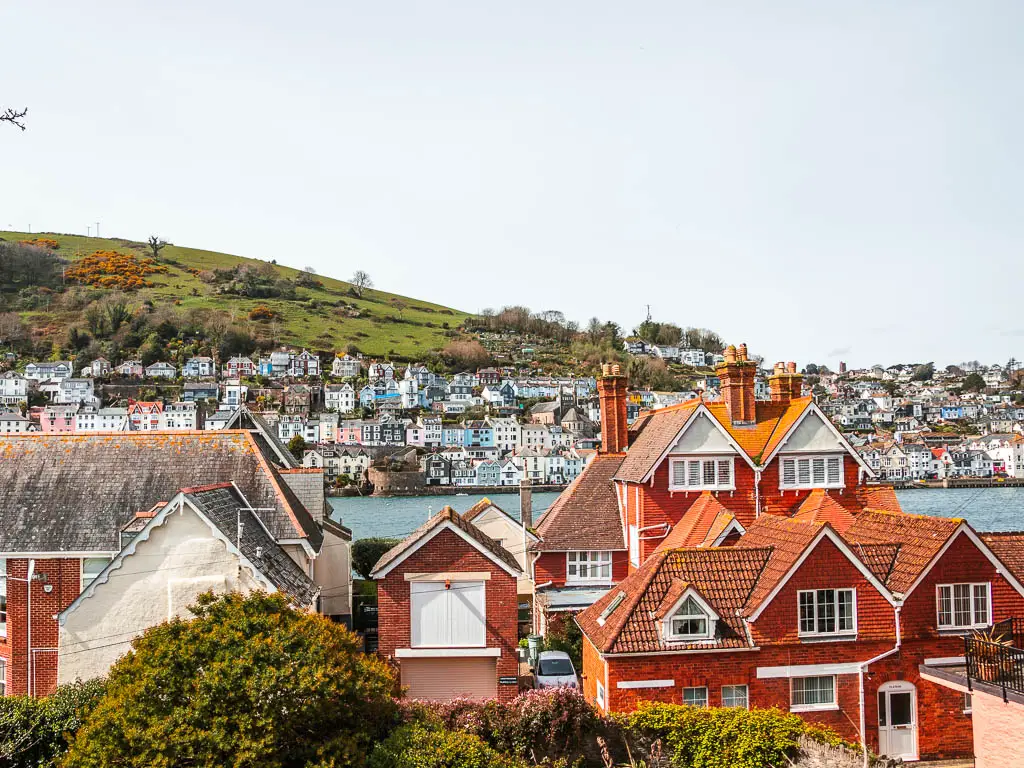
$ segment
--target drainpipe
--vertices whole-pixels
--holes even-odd
[[[761,469],[755,469],[755,518],[760,516],[759,484],[761,477]]]
[[[869,758],[866,740],[866,726],[864,674],[868,666],[880,660],[899,652],[901,645],[901,629],[900,620],[901,604],[894,607],[894,616],[896,639],[894,647],[860,664],[858,670],[860,723],[860,739],[863,755],[863,768],[869,768]]]
[[[652,525],[638,528],[637,533],[639,540],[662,539],[666,537],[671,531],[671,525],[667,523],[660,523]],[[654,529],[664,529],[664,532],[658,535],[653,535],[647,536],[641,535],[646,531]]]

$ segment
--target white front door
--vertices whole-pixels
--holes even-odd
[[[901,758],[906,761],[918,760],[916,702],[916,690],[912,683],[901,681],[896,681],[882,685],[878,692],[879,754],[894,758]]]

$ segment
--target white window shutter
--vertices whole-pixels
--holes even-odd
[[[687,485],[691,487],[699,487],[701,483],[701,461],[688,461],[687,464],[688,468]]]
[[[674,486],[681,487],[686,485],[686,462],[681,460],[672,461],[672,485]]]
[[[784,459],[782,463],[782,484],[785,486],[791,486],[796,484],[796,468],[794,459]]]
[[[448,646],[448,607],[444,582],[410,582],[411,610],[411,643],[412,647],[423,646]]]
[[[721,486],[727,486],[731,485],[732,481],[731,475],[732,463],[731,459],[718,460],[718,484]]]
[[[452,582],[449,591],[449,619],[451,632],[450,646],[484,646],[486,641],[485,630],[485,588],[483,582]]]

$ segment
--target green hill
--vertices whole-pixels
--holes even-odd
[[[132,308],[151,302],[154,309],[172,307],[184,317],[191,310],[205,310],[266,342],[323,351],[341,351],[351,344],[367,355],[412,359],[444,346],[468,314],[424,301],[370,289],[358,295],[351,283],[255,259],[168,244],[160,253],[158,263],[167,271],[145,277],[153,285],[123,292]],[[7,301],[7,309],[17,310],[36,338],[63,343],[72,327],[83,326],[83,303],[101,302],[116,290],[93,286],[75,289],[75,281],[68,280],[65,287],[27,309],[23,289],[19,300]],[[45,238],[58,242],[55,254],[69,263],[69,271],[80,260],[96,252],[109,251],[133,255],[138,262],[152,255],[147,244],[125,240],[45,233],[0,232],[0,240],[17,241]],[[238,291],[241,280],[232,280],[231,274],[258,275],[269,294],[284,288],[284,295],[261,295],[262,288]],[[261,320],[249,318],[256,307],[267,307],[274,317]],[[17,286],[0,285],[7,299],[17,295]],[[66,295],[77,289],[77,301],[71,301]]]

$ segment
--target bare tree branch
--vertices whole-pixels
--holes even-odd
[[[23,120],[27,113],[27,108],[20,110],[9,108],[0,113],[0,122],[8,122],[18,127],[23,131],[26,130],[26,126]]]

